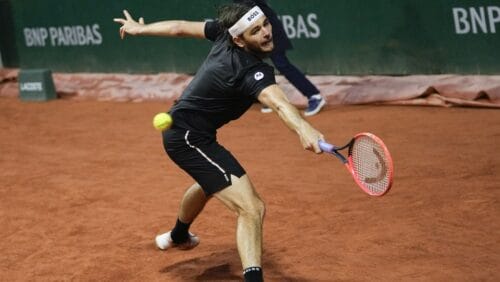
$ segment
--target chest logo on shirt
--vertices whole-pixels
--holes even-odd
[[[261,72],[256,72],[254,75],[254,79],[258,81],[264,78],[264,74]]]

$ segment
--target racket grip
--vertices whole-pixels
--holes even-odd
[[[320,148],[323,152],[330,152],[334,151],[335,146],[326,142],[322,140],[320,140],[319,139],[318,144]]]

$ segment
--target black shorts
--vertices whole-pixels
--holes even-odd
[[[190,175],[202,188],[205,194],[209,196],[230,186],[231,184],[231,174],[239,178],[243,176],[246,172],[232,154],[217,142],[215,135],[200,133],[176,127],[163,132],[163,143],[167,154],[176,164]]]

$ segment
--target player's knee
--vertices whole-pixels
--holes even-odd
[[[258,199],[257,207],[256,208],[256,212],[257,212],[259,217],[261,218],[259,219],[263,219],[263,218],[265,214],[266,209],[265,204],[262,200]]]
[[[255,198],[244,206],[239,212],[241,216],[243,216],[251,218],[255,220],[262,220],[265,214],[265,205],[263,201],[258,198]]]

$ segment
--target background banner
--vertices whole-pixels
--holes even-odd
[[[393,75],[453,73],[458,74],[500,74],[500,0],[480,0],[476,1],[458,0],[425,1],[417,0],[307,0],[269,0],[270,4],[280,16],[285,28],[295,47],[289,54],[290,59],[309,74],[360,75]],[[122,16],[122,9],[128,9],[134,18],[144,17],[146,23],[167,19],[203,20],[216,17],[216,5],[229,1],[183,0],[151,0],[146,3],[128,0],[117,1],[35,0],[10,1],[15,42],[3,47],[3,56],[15,55],[17,60],[3,60],[6,66],[25,68],[47,68],[60,72],[98,72],[143,73],[171,72],[194,73],[210,48],[210,42],[197,39],[130,37],[123,41],[118,36],[119,25],[113,22],[113,18]],[[3,32],[1,37],[9,37],[8,33]]]

